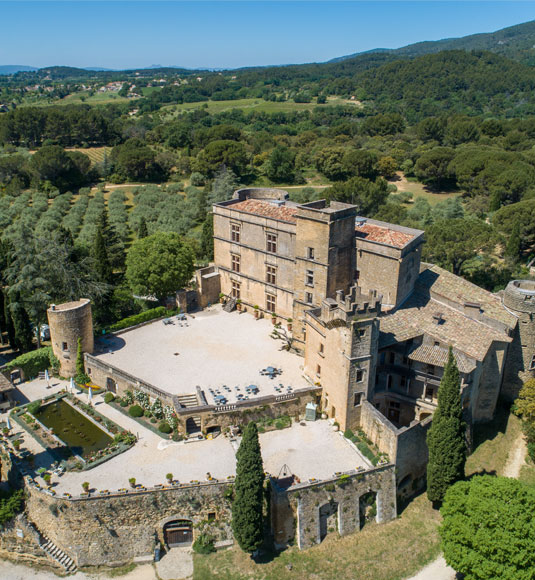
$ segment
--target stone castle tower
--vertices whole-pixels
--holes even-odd
[[[74,376],[76,372],[76,359],[78,338],[81,338],[83,352],[93,353],[94,343],[92,317],[91,305],[88,299],[79,300],[58,305],[51,305],[47,312],[50,329],[51,341],[54,354],[59,360],[61,364],[60,372],[61,376],[68,377]]]
[[[322,406],[329,416],[337,420],[342,429],[359,427],[362,402],[373,398],[377,360],[379,333],[379,316],[381,309],[381,295],[374,291],[364,293],[358,286],[352,286],[348,293],[337,291],[334,298],[326,298],[320,308],[306,312],[307,324],[305,358],[305,373],[322,386]]]
[[[535,281],[523,280],[512,280],[507,286],[503,293],[502,299],[504,306],[518,317],[518,324],[513,338],[513,342],[509,348],[508,358],[503,393],[510,398],[515,398],[524,381],[535,377]]]

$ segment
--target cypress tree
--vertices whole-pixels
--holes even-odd
[[[23,352],[26,352],[32,350],[33,342],[32,330],[30,320],[27,312],[21,303],[15,303],[10,305],[11,316],[12,318],[14,330],[14,344],[17,349]]]
[[[86,373],[82,348],[82,343],[81,338],[78,338],[77,346],[76,367],[76,374],[75,379],[77,383],[82,384],[90,383],[90,379]]]
[[[235,538],[242,550],[252,553],[259,548],[263,540],[263,494],[264,472],[256,422],[250,422],[245,429],[237,455],[237,461],[235,487],[235,497],[232,507],[232,527]]]
[[[13,350],[16,350],[16,343],[15,330],[11,313],[9,305],[9,300],[7,292],[4,295],[3,305],[4,315],[6,330],[8,336],[8,340],[10,345]]]
[[[519,261],[521,254],[521,244],[520,229],[518,221],[513,224],[511,233],[505,249],[505,256],[513,262],[513,263],[517,263]]]
[[[427,435],[427,443],[429,451],[429,459],[427,469],[427,491],[428,499],[436,504],[441,503],[448,488],[454,483],[464,477],[464,469],[466,458],[465,431],[465,425],[462,419],[462,412],[459,371],[450,346],[447,362],[438,392],[438,406],[433,416],[432,424]]]
[[[113,275],[103,234],[102,225],[99,223],[95,237],[92,252],[92,256],[95,262],[94,267],[96,273],[100,281],[111,284],[113,280]]]
[[[148,236],[148,230],[145,218],[141,217],[138,230],[138,238],[140,239],[144,238]]]

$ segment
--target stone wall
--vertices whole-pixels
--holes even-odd
[[[152,559],[157,542],[164,542],[163,525],[172,520],[192,520],[194,540],[199,533],[199,525],[210,520],[209,532],[215,536],[216,541],[227,541],[232,539],[230,524],[231,519],[230,502],[224,495],[230,484],[225,482],[183,486],[175,489],[151,490],[111,496],[67,499],[57,498],[38,490],[32,486],[28,488],[27,511],[29,519],[36,523],[40,531],[71,557],[78,566],[119,565],[135,559]]]
[[[203,309],[218,302],[221,289],[221,285],[220,274],[213,265],[205,268],[197,270],[195,274],[196,285],[198,294],[198,299],[199,307]]]
[[[272,520],[274,537],[277,545],[282,546],[292,541],[291,535],[295,529],[296,540],[300,550],[321,542],[325,534],[335,530],[344,535],[360,530],[360,499],[366,494],[372,492],[376,494],[376,522],[383,523],[396,518],[396,493],[394,465],[386,465],[364,472],[349,472],[332,479],[294,485],[286,490],[280,490],[273,486],[273,515]],[[330,513],[329,517],[319,514],[326,511]]]

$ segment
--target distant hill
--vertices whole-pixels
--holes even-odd
[[[0,75],[9,75],[17,73],[22,71],[26,72],[39,70],[35,67],[24,65],[0,65]]]
[[[458,38],[452,38],[435,41],[425,41],[412,44],[396,49],[379,48],[364,52],[338,57],[328,62],[334,63],[340,62],[367,54],[374,53],[388,54],[399,57],[415,57],[447,50],[462,50],[466,51],[477,50],[483,50],[493,52],[522,63],[535,66],[535,20],[520,24],[493,32],[476,34]]]

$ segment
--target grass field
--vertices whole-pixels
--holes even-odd
[[[491,422],[477,425],[474,430],[474,452],[468,457],[466,465],[466,476],[481,472],[497,473],[495,475],[502,475],[509,453],[521,432],[521,422],[519,418],[510,412],[508,406],[499,401],[495,419]]]
[[[120,97],[115,93],[96,93],[90,96],[88,91],[67,95],[64,99],[56,99],[48,101],[44,100],[38,100],[34,102],[29,100],[20,104],[20,106],[30,106],[41,107],[63,105],[78,105],[82,104],[99,106],[97,105],[105,105],[113,103],[123,103],[135,101],[135,99],[129,99],[125,97]]]
[[[311,580],[337,580],[341,578],[349,578],[363,580],[400,580],[411,575],[437,556],[439,552],[438,526],[440,519],[439,513],[433,509],[425,496],[419,496],[407,507],[399,518],[387,524],[366,526],[362,531],[341,538],[332,533],[319,545],[304,551],[293,547],[276,555],[266,563],[256,563],[237,547],[207,556],[194,555],[194,580],[208,580],[215,578],[222,580],[284,580],[288,579]],[[286,568],[291,564],[291,569]]]
[[[311,110],[317,106],[325,106],[323,105],[318,105],[314,102],[308,103],[296,103],[292,101],[278,102],[267,101],[257,98],[247,98],[242,99],[223,101],[210,101],[190,103],[175,104],[162,107],[162,113],[173,114],[179,114],[185,111],[204,108],[211,113],[217,113],[237,109],[252,110],[264,112],[289,112],[299,110]],[[351,105],[356,107],[360,107],[360,103],[339,98],[329,98],[327,104],[332,105]]]
[[[419,197],[425,198],[431,205],[435,205],[441,201],[462,195],[461,191],[448,192],[444,191],[437,191],[437,192],[430,190],[428,186],[416,181],[408,181],[405,177],[402,172],[398,172],[397,178],[388,181],[389,183],[395,185],[399,192],[409,192],[413,194],[413,198],[415,199]]]
[[[95,147],[93,148],[70,148],[66,150],[73,151],[78,151],[88,156],[91,161],[92,165],[95,165],[102,162],[105,154],[109,156],[113,147]]]

